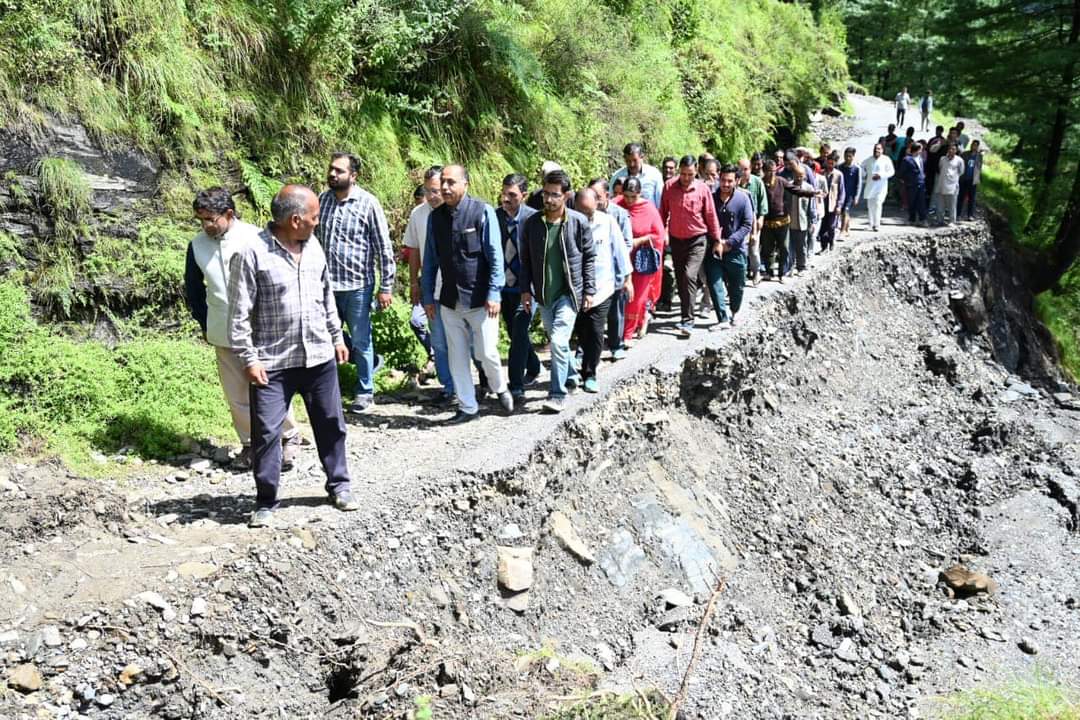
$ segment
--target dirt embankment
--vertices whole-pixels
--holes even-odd
[[[0,511],[16,520],[0,531],[2,672],[13,688],[0,702],[4,717],[85,714],[97,717],[407,717],[418,696],[430,696],[435,718],[540,718],[568,696],[602,687],[624,693],[652,686],[671,696],[682,678],[705,602],[719,578],[726,580],[689,691],[687,718],[925,717],[941,693],[1022,673],[1037,662],[1067,678],[1078,676],[1080,588],[1076,577],[1080,403],[1056,378],[1036,326],[983,224],[944,232],[900,235],[854,248],[809,282],[771,296],[737,336],[677,362],[678,370],[645,369],[547,435],[525,461],[504,471],[432,473],[418,488],[357,517],[250,534],[235,503],[202,498],[127,505],[122,492],[51,477],[46,467],[9,468]],[[117,566],[131,543],[144,548],[142,586]],[[958,563],[989,577],[951,588],[942,573]],[[189,534],[181,552],[168,542],[179,525]]]

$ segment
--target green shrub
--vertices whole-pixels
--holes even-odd
[[[962,692],[946,698],[942,704],[947,708],[942,715],[951,720],[1080,720],[1080,695],[1075,687],[1070,687],[1046,675],[1037,675],[1033,678],[989,688],[978,688]]]

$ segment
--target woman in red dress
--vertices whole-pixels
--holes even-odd
[[[656,249],[662,259],[666,241],[666,232],[658,210],[650,201],[642,197],[640,181],[634,176],[624,180],[622,192],[614,201],[627,210],[630,216],[633,239],[631,254],[632,263],[639,250],[649,245]],[[624,340],[642,336],[646,333],[650,307],[654,306],[660,296],[662,285],[662,270],[644,274],[634,271],[632,275],[634,298],[627,304],[625,319]]]

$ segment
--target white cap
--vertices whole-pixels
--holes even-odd
[[[541,169],[542,174],[546,176],[549,173],[562,170],[562,167],[558,163],[548,160],[543,162]]]

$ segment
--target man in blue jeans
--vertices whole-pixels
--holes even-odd
[[[372,345],[371,320],[372,299],[376,283],[376,264],[380,274],[377,301],[380,310],[390,306],[396,268],[386,218],[379,202],[373,195],[356,185],[359,159],[349,153],[333,153],[327,175],[328,190],[320,195],[318,236],[326,256],[330,280],[333,288],[339,316],[348,327],[352,345],[352,355],[357,368],[357,383],[354,401],[349,410],[355,413],[364,412],[372,406],[374,393],[373,376],[374,353]]]
[[[718,322],[714,329],[723,328],[728,319],[732,328],[736,323],[736,315],[740,308],[746,279],[747,257],[749,238],[754,226],[754,213],[749,193],[736,187],[737,167],[729,164],[722,167],[720,171],[719,183],[714,195],[714,205],[722,236],[713,242],[706,255],[704,264],[709,291],[712,298]],[[730,316],[727,309],[728,296],[730,296]]]
[[[569,342],[578,313],[591,309],[596,292],[595,257],[590,223],[585,216],[565,206],[565,193],[571,188],[568,176],[560,170],[545,175],[542,191],[544,210],[526,220],[520,249],[521,255],[521,271],[518,279],[523,310],[532,311],[534,299],[540,307],[541,315],[551,344],[551,380],[548,400],[543,405],[544,412],[555,413],[562,412],[567,392],[578,386],[577,372],[573,367]]]
[[[511,395],[516,398],[523,398],[525,386],[535,381],[541,370],[541,364],[528,335],[533,315],[520,307],[521,291],[518,284],[521,262],[519,247],[525,221],[537,211],[523,204],[528,190],[526,178],[520,174],[511,174],[504,177],[499,206],[496,211],[502,238],[505,275],[505,286],[502,292],[501,314],[510,338],[508,365],[508,379]]]

